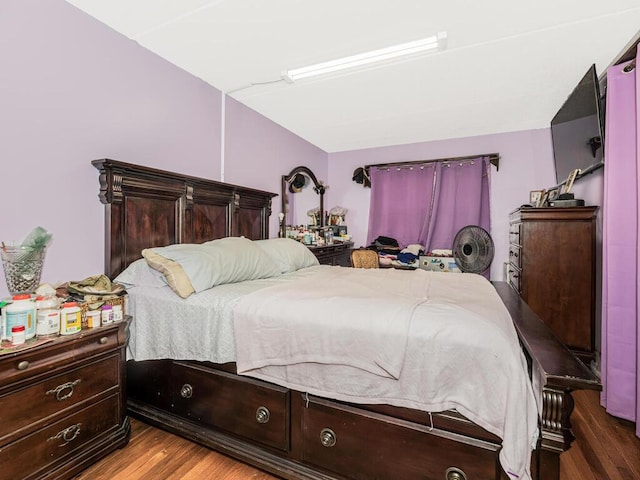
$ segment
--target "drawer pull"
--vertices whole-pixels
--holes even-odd
[[[333,447],[336,443],[337,439],[336,435],[331,429],[327,428],[326,428],[321,431],[320,435],[320,439],[321,443],[324,447]]]
[[[181,389],[180,391],[180,395],[184,398],[191,398],[193,394],[193,390],[192,386],[188,384],[184,384]]]
[[[256,414],[256,421],[261,424],[265,424],[268,423],[270,416],[270,412],[267,407],[261,406],[257,409]]]
[[[72,441],[76,439],[80,433],[81,422],[66,428],[55,435],[56,436],[49,437],[47,441],[53,441],[58,439],[62,439],[65,443],[58,446],[60,447],[64,447]]]
[[[446,470],[445,475],[445,480],[467,480],[467,478],[466,474],[462,470],[455,467],[451,467]]]
[[[27,361],[22,361],[18,363],[17,368],[19,370],[25,370],[29,367],[30,363]]]
[[[55,394],[56,400],[61,401],[65,400],[69,398],[73,395],[74,391],[74,387],[82,380],[76,379],[75,381],[66,383],[59,385],[55,388],[46,392],[46,395],[50,395]],[[63,394],[66,389],[67,392]]]
[[[108,342],[108,337],[101,337],[99,340],[99,344],[104,345]]]

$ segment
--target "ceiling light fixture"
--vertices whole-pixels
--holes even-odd
[[[284,80],[291,83],[297,80],[330,73],[374,63],[424,52],[442,50],[446,48],[447,32],[440,32],[431,37],[350,56],[305,67],[290,70],[283,72],[282,77]]]

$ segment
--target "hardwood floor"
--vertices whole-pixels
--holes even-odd
[[[273,476],[176,436],[134,420],[131,441],[127,447],[117,451],[77,476],[76,480],[277,480]],[[577,438],[570,450],[561,455],[561,480],[625,480],[640,479],[640,440],[635,436],[633,424],[608,415],[599,404],[598,392],[590,391],[574,392],[576,406],[572,416],[574,433]]]

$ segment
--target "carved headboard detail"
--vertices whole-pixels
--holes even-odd
[[[105,273],[112,279],[140,256],[144,248],[180,243],[198,243],[228,236],[244,236],[251,239],[269,238],[269,217],[271,213],[271,199],[277,194],[239,186],[108,159],[101,159],[91,162],[99,171],[100,190],[99,197],[105,208]]]

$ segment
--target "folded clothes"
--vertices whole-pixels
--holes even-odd
[[[422,253],[424,253],[424,248],[419,244],[410,244],[403,249],[402,248],[401,253],[410,253],[416,256],[418,256]]]
[[[448,257],[452,256],[452,250],[450,249],[433,249],[430,253],[434,256],[448,256]]]

